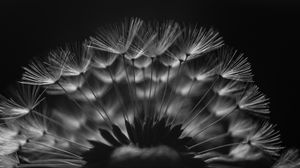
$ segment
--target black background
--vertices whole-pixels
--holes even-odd
[[[126,17],[135,16],[144,19],[171,19],[193,23],[217,29],[225,39],[225,43],[245,53],[252,65],[256,83],[271,100],[272,122],[277,123],[282,135],[282,139],[288,147],[300,147],[300,142],[299,93],[299,48],[299,21],[300,5],[294,1],[261,1],[257,0],[215,1],[188,0],[178,1],[157,1],[151,0],[125,1],[101,0],[92,2],[84,1],[79,2],[71,1],[58,2],[50,1],[42,1],[32,1],[22,2],[12,1],[6,2],[0,1],[0,39],[1,43],[0,54],[0,88],[2,92],[6,90],[7,86],[14,84],[20,78],[22,71],[21,67],[26,65],[31,58],[44,56],[51,50],[64,44],[84,39],[93,34],[98,27],[106,23],[117,21]]]

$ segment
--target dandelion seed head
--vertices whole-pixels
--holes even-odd
[[[97,33],[81,44],[70,45],[53,51],[44,59],[35,59],[25,68],[21,81],[21,89],[14,91],[12,96],[0,96],[0,167],[19,167],[92,168],[105,167],[109,168],[124,167],[185,167],[190,168],[227,167],[264,166],[270,168],[293,168],[299,165],[298,156],[292,151],[282,155],[278,161],[282,148],[279,133],[263,116],[268,116],[268,98],[262,94],[254,83],[250,64],[245,56],[234,49],[225,46],[220,33],[211,28],[209,29],[178,23],[174,21],[146,22],[138,18],[131,18],[119,23],[102,26]]]

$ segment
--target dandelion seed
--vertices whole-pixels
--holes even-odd
[[[152,58],[163,54],[176,40],[179,36],[180,35],[180,31],[178,23],[171,21],[164,23],[159,23],[157,22],[152,25],[148,25],[152,27],[152,28],[153,29],[148,31],[153,31],[157,33],[157,35],[152,44],[147,49],[147,53],[146,51],[144,55],[145,55]]]
[[[243,109],[244,110],[252,111],[258,113],[265,114],[269,113],[268,104],[268,100],[263,94],[258,91],[258,87],[256,86],[254,86],[245,92],[245,94],[239,99],[237,105],[238,103],[239,108]]]
[[[88,70],[89,65],[91,61],[91,57],[92,55],[87,51],[88,49],[86,45],[85,44],[81,46],[77,44],[78,45],[71,46],[67,46],[66,49],[59,51],[61,52],[52,53],[50,59],[51,62],[55,63],[59,67],[63,67],[61,76],[77,76],[84,73]],[[61,60],[66,60],[64,61]]]
[[[281,140],[280,142],[280,137],[279,132],[275,130],[273,125],[266,122],[265,121],[257,130],[257,131],[251,134],[251,133],[247,136],[247,140],[250,144],[251,145],[260,149],[272,155],[278,155],[277,152],[283,148],[280,146]]]
[[[53,58],[52,60],[50,56],[49,59],[49,61],[44,63],[37,59],[32,62],[29,66],[24,68],[25,71],[22,77],[22,79],[20,83],[24,84],[33,85],[49,85],[53,84],[58,81],[62,74],[64,68],[62,63],[57,64],[57,62],[53,62]],[[65,62],[65,60],[61,60],[61,62]],[[49,55],[57,55],[52,53],[52,54]]]
[[[22,85],[14,92],[13,91],[14,96],[11,98],[7,98],[3,96],[1,96],[0,109],[1,118],[4,119],[9,119],[18,118],[28,114],[31,110],[33,110],[44,100],[38,86],[34,86]]]
[[[251,82],[252,80],[252,76],[250,64],[247,62],[247,58],[245,58],[244,59],[243,54],[238,54],[236,50],[224,49],[222,50],[220,50],[220,61],[219,72],[217,73],[221,74],[219,75],[226,79],[231,79],[239,81],[247,81]]]
[[[143,24],[137,33],[135,38],[133,39],[132,43],[129,48],[125,55],[126,58],[130,60],[135,60],[142,56],[147,52],[149,47],[151,47],[151,45],[154,45],[154,41],[156,40],[157,36],[157,32],[156,32],[152,30],[147,25]]]
[[[212,29],[206,30],[203,28],[195,26],[196,27],[186,26],[182,32],[182,34],[178,40],[176,46],[175,44],[176,50],[176,56],[181,60],[189,60],[199,56],[203,54],[216,49],[222,46],[223,45],[222,38],[223,37],[220,37],[218,32],[216,32]]]
[[[88,46],[94,48],[101,50],[117,54],[121,54],[126,52],[130,46],[133,40],[142,24],[142,20],[135,18],[132,19],[129,20],[131,21],[124,21],[124,23],[120,25],[113,25],[106,27],[104,30],[100,30],[97,35],[96,38],[92,37],[91,38],[91,45]]]

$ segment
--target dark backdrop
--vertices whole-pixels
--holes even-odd
[[[245,53],[252,64],[256,82],[264,92],[271,100],[272,119],[281,131],[283,139],[286,145],[300,147],[300,120],[298,116],[299,110],[299,60],[299,25],[299,4],[293,1],[277,1],[271,0],[262,2],[258,0],[214,1],[216,0],[204,1],[198,0],[192,1],[188,0],[176,1],[157,1],[151,0],[127,1],[101,0],[93,2],[83,1],[79,2],[71,1],[58,2],[41,0],[34,2],[21,3],[16,1],[0,2],[0,39],[1,43],[0,58],[0,88],[2,92],[10,85],[20,78],[22,71],[21,67],[26,65],[31,57],[45,56],[48,51],[66,43],[84,39],[95,32],[96,28],[108,22],[119,20],[126,16],[136,16],[145,19],[171,19],[199,24],[205,26],[212,26],[222,34],[226,43]]]

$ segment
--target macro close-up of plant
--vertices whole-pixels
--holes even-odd
[[[276,125],[269,120],[269,99],[259,88],[254,81],[250,63],[245,55],[231,46],[228,46],[218,31],[213,28],[202,27],[192,23],[182,23],[171,20],[161,21],[144,21],[138,18],[126,18],[119,22],[115,22],[101,26],[95,34],[83,41],[65,45],[50,52],[45,56],[32,59],[28,65],[23,67],[24,72],[14,88],[7,94],[0,95],[0,168],[138,168],[142,167],[153,168],[299,168],[298,149],[288,149],[282,144],[281,137]]]

